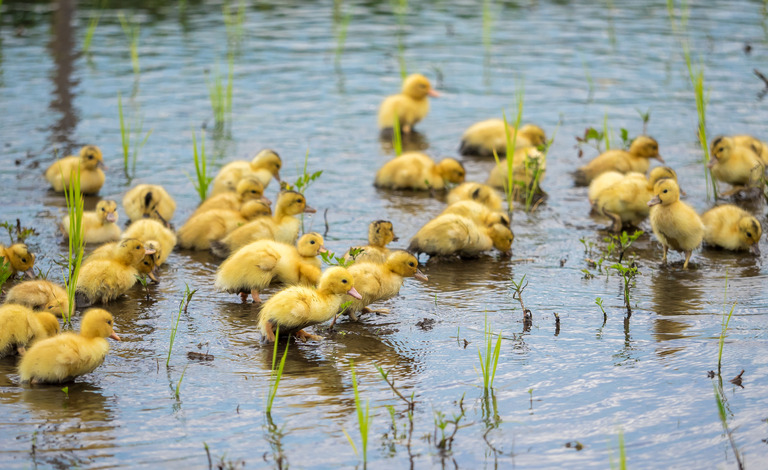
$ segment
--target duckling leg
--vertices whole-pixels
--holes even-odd
[[[669,249],[667,245],[664,245],[663,248],[663,254],[662,265],[666,265],[667,261],[667,257],[668,249]]]
[[[362,313],[375,313],[381,315],[385,315],[392,314],[390,310],[385,308],[379,309],[371,309],[367,307],[363,307]]]
[[[745,190],[748,188],[745,186],[735,186],[730,190],[720,194],[720,197],[724,197],[723,198],[731,196],[740,192],[741,191]]]
[[[308,340],[320,341],[323,338],[320,336],[311,334],[306,332],[302,329],[294,333],[294,336],[298,339],[300,339],[305,342]]]
[[[683,268],[685,270],[688,268],[689,260],[692,254],[692,252],[691,250],[683,252],[685,253],[685,260]]]
[[[248,293],[246,292],[240,292],[239,294],[241,298],[242,302],[246,302],[248,298]]]
[[[262,302],[259,296],[259,291],[255,289],[252,289],[251,292],[254,302],[258,304]],[[246,296],[247,298],[247,293]]]
[[[21,356],[23,356],[26,352],[26,350],[24,346],[18,346],[17,349],[18,354]]]
[[[611,219],[612,223],[611,227],[611,231],[618,233],[620,233],[623,225],[621,219],[619,215],[611,212],[606,211],[602,211],[603,214]]]
[[[266,338],[268,342],[275,342],[275,336],[273,331],[271,322],[267,321],[265,324],[264,329],[266,334]]]

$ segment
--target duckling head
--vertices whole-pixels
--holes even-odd
[[[375,246],[384,247],[392,241],[397,241],[398,239],[394,232],[393,225],[390,221],[382,220],[378,220],[370,223],[369,226],[368,239],[370,244]]]
[[[314,231],[303,235],[299,239],[297,243],[297,250],[300,256],[307,258],[317,256],[321,253],[327,252],[327,250],[324,246],[324,240],[322,236]]]
[[[658,144],[656,140],[648,136],[641,135],[634,139],[630,147],[629,152],[634,155],[645,158],[655,158],[662,162],[665,162],[659,153]]]
[[[446,158],[437,164],[437,171],[444,180],[451,183],[458,184],[464,182],[466,172],[462,164],[458,161],[452,158]]]
[[[734,142],[732,138],[724,136],[721,136],[714,139],[711,145],[710,150],[711,157],[707,167],[712,168],[717,162],[723,162],[729,159],[734,148]]]
[[[153,282],[158,282],[156,277],[157,261],[161,255],[161,246],[159,242],[154,240],[147,240],[144,244],[146,250],[155,251],[151,254],[145,254],[137,270],[141,273],[149,277]]]
[[[750,252],[756,255],[760,256],[759,241],[762,235],[762,228],[758,220],[752,216],[745,216],[740,219],[738,223],[739,235],[742,242],[750,247]]]
[[[300,193],[288,190],[290,191],[283,191],[279,194],[276,205],[276,211],[285,215],[296,215],[303,212],[308,213],[316,213],[315,209],[307,205],[304,196]]]
[[[511,222],[509,216],[502,212],[493,212],[487,217],[486,223],[488,226],[492,226],[496,224],[500,224],[504,226],[509,227]]]
[[[646,204],[650,207],[659,204],[666,206],[679,200],[680,193],[679,191],[679,187],[675,181],[669,178],[665,178],[658,181],[654,186],[654,197]]]
[[[320,280],[318,286],[318,291],[320,291],[335,294],[347,294],[359,300],[363,299],[362,298],[358,291],[354,288],[354,279],[351,273],[346,269],[342,267],[332,267],[325,271]]]
[[[97,167],[106,168],[103,159],[103,155],[101,151],[97,146],[91,145],[87,145],[80,150],[79,155],[82,167],[89,170],[95,170]]]
[[[494,248],[507,255],[510,252],[514,236],[513,232],[508,227],[501,224],[496,224],[489,228],[489,235],[493,243]]]
[[[104,221],[111,223],[116,223],[118,220],[117,205],[116,201],[112,200],[103,200],[98,203],[96,207],[96,211]]]
[[[405,79],[402,86],[402,93],[416,100],[422,100],[428,96],[435,97],[439,97],[440,93],[433,89],[429,80],[423,74],[412,74]]]
[[[522,126],[519,131],[521,136],[523,136],[529,140],[533,146],[537,147],[541,147],[546,145],[547,141],[545,131],[537,125],[527,124]]]
[[[34,314],[39,323],[42,327],[48,337],[54,336],[60,333],[60,325],[57,318],[51,313],[46,311],[42,311]]]
[[[86,311],[83,316],[80,329],[80,334],[85,337],[90,338],[111,338],[120,341],[119,336],[114,332],[113,325],[113,316],[106,310],[97,308],[93,308]]]
[[[418,268],[418,261],[416,257],[406,251],[400,250],[396,250],[389,255],[386,261],[386,267],[391,271],[403,277],[414,277],[421,281],[428,281],[428,277],[421,272]]]
[[[270,207],[267,203],[260,199],[255,200],[250,200],[244,203],[240,210],[240,214],[247,220],[252,220],[258,217],[265,216],[271,216],[272,212]]]
[[[117,247],[115,255],[116,259],[126,265],[133,266],[139,269],[145,256],[154,254],[155,250],[144,246],[140,239],[129,238],[121,241]]]
[[[10,264],[12,269],[17,272],[25,272],[31,270],[34,265],[36,257],[33,253],[29,252],[28,248],[25,244],[17,243],[6,249]]]
[[[282,163],[281,159],[275,151],[270,149],[263,149],[253,159],[251,162],[251,166],[254,171],[260,169],[266,169],[272,173],[277,181],[280,182],[279,170],[281,169]]]
[[[652,188],[660,180],[666,178],[672,179],[677,181],[677,175],[675,171],[671,168],[666,166],[659,166],[661,167],[656,167],[650,172],[648,180]]]
[[[239,181],[236,188],[236,194],[241,201],[245,201],[257,199],[261,199],[263,197],[264,187],[260,181],[254,178],[246,178]]]
[[[65,293],[63,298],[57,296],[53,292],[52,299],[44,306],[43,311],[47,312],[54,315],[61,316],[63,315],[63,313],[68,306],[68,300]]]

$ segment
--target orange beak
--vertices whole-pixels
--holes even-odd
[[[362,297],[357,290],[353,287],[351,289],[347,291],[347,294],[359,300],[362,300]]]
[[[653,206],[661,203],[661,201],[659,197],[657,196],[653,198],[647,203],[648,207],[652,207]]]
[[[109,338],[113,339],[117,341],[121,341],[120,337],[113,331],[109,337]]]
[[[419,280],[425,282],[429,281],[428,280],[428,277],[419,270],[417,269],[415,274],[414,277]]]
[[[428,94],[428,95],[432,97],[437,98],[441,96],[441,93],[436,90],[432,89],[431,89],[427,92]]]
[[[316,209],[313,208],[309,206],[305,206],[305,208],[303,212],[308,213],[315,213],[317,212]]]

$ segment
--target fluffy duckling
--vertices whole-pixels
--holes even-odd
[[[700,217],[693,208],[679,200],[679,188],[675,180],[667,178],[659,180],[655,185],[653,192],[655,196],[647,203],[650,208],[650,220],[653,231],[663,247],[663,263],[666,264],[667,258],[667,253],[670,248],[677,251],[683,251],[685,255],[685,260],[683,269],[687,269],[690,258],[693,250],[700,246],[703,238],[705,229]]]
[[[758,155],[749,147],[737,146],[731,137],[718,137],[711,143],[711,157],[708,165],[714,178],[734,186],[732,190],[723,194],[723,196],[732,195],[744,189],[757,186],[760,182],[765,170],[765,166]]]
[[[588,200],[591,206],[593,205],[601,191],[621,181],[626,177],[631,178],[637,178],[644,181],[646,179],[644,173],[634,172],[629,172],[625,174],[617,171],[609,171],[602,173],[590,182],[588,189]]]
[[[141,219],[133,222],[123,233],[123,238],[133,238],[138,239],[145,243],[152,241],[156,242],[154,259],[157,266],[163,265],[176,245],[177,241],[176,234],[158,221],[153,219]]]
[[[656,167],[651,172],[647,180],[642,174],[632,172],[627,174],[623,179],[603,190],[599,193],[593,204],[594,211],[611,219],[612,223],[611,230],[618,233],[624,225],[637,225],[649,215],[650,210],[648,203],[653,196],[654,185],[661,179],[667,178],[677,181],[677,176],[675,171],[668,167]]]
[[[228,192],[236,192],[238,183],[243,179],[249,177],[253,177],[262,183],[263,188],[267,187],[271,180],[273,178],[280,182],[279,170],[281,169],[282,163],[281,159],[277,153],[269,148],[261,151],[253,158],[251,162],[240,160],[229,163],[222,168],[214,179],[211,193],[211,197]]]
[[[762,141],[750,135],[735,135],[730,138],[732,138],[736,146],[741,146],[749,148],[756,153],[761,160],[764,166],[768,167],[768,143]]]
[[[138,273],[148,277],[154,282],[158,282],[156,275],[156,268],[159,266],[158,259],[161,255],[162,245],[158,242],[154,240],[141,241],[143,242],[146,250],[153,251],[153,254],[145,254],[136,267]],[[102,245],[88,255],[84,262],[84,265],[98,260],[107,260],[112,259],[115,255],[115,251],[118,247],[118,242],[113,242]]]
[[[294,191],[283,191],[278,195],[274,217],[260,217],[235,229],[218,242],[210,244],[212,250],[217,256],[225,257],[251,242],[263,239],[268,239],[293,245],[296,241],[300,226],[300,220],[294,216],[303,213],[316,213],[315,209],[307,205],[303,195]]]
[[[416,253],[426,253],[432,256],[445,256],[458,255],[462,257],[477,257],[483,252],[494,248],[503,253],[509,252],[514,236],[509,228],[501,224],[495,224],[490,227],[480,226],[470,219],[454,214],[442,214],[424,225],[411,240],[409,251]]]
[[[384,264],[365,262],[356,262],[347,269],[355,279],[355,286],[362,298],[357,300],[353,300],[349,307],[344,310],[353,320],[357,321],[359,313],[389,313],[387,309],[373,310],[367,307],[372,303],[389,299],[395,297],[399,292],[405,278],[414,277],[421,281],[428,281],[427,277],[418,268],[418,261],[415,256],[405,251],[395,250],[387,258]]]
[[[528,146],[516,149],[513,155],[513,178],[515,182],[524,182],[526,186],[531,187],[535,181],[538,185],[542,180],[546,171],[546,158],[545,154],[536,148]],[[502,159],[492,170],[486,183],[495,188],[503,189],[509,184],[507,163],[507,159]]]
[[[493,211],[487,208],[487,206],[471,200],[463,200],[450,205],[441,214],[456,214],[467,218],[479,225],[489,227],[495,224],[499,223],[508,227],[510,226],[510,220],[508,215],[500,211]]]
[[[506,155],[507,140],[504,122],[502,119],[489,119],[472,125],[463,134],[459,149],[460,154],[467,156],[493,157],[495,151],[498,157],[502,157]],[[546,135],[543,129],[533,124],[523,125],[515,137],[516,129],[508,125],[510,142],[514,140],[515,149],[528,146],[541,147],[547,144]]]
[[[494,188],[485,184],[474,182],[465,182],[453,188],[448,194],[446,201],[450,205],[463,200],[471,200],[482,204],[492,211],[502,211],[502,199]]]
[[[249,221],[264,218],[271,213],[268,205],[259,200],[245,202],[239,211],[223,210],[218,209],[204,212],[190,218],[177,232],[179,245],[183,248],[197,250],[210,250],[213,243],[221,240],[239,227],[246,226]]]
[[[307,333],[303,329],[309,326],[331,320],[339,310],[346,294],[360,300],[361,296],[354,287],[354,279],[347,269],[340,267],[332,267],[325,271],[319,280],[317,288],[302,286],[292,286],[280,291],[265,302],[259,316],[259,327],[263,336],[270,342],[275,341],[275,329],[279,328],[279,332],[283,334],[292,334],[298,338],[306,341],[307,339],[320,340],[321,337]]]
[[[123,203],[124,209],[130,221],[135,221],[145,218],[150,218],[159,220],[166,225],[168,225],[175,212],[176,204],[174,200],[162,186],[149,184],[139,184],[128,191],[123,198]]]
[[[393,225],[390,221],[382,220],[378,220],[370,223],[368,233],[368,245],[352,247],[344,254],[344,259],[348,261],[352,259],[349,252],[354,249],[363,250],[355,256],[355,262],[361,262],[384,263],[390,252],[386,245],[399,239],[394,232]]]
[[[101,168],[105,168],[102,152],[98,147],[91,145],[83,147],[80,151],[78,156],[69,156],[55,162],[46,170],[45,177],[55,192],[64,192],[70,183],[71,174],[79,168],[80,170],[80,188],[82,193],[87,194],[97,194],[105,182],[105,175]]]
[[[599,175],[607,171],[617,171],[621,173],[627,173],[631,171],[645,173],[650,165],[649,159],[654,158],[664,163],[659,153],[658,144],[656,140],[648,136],[638,136],[632,143],[628,151],[622,150],[610,150],[601,154],[577,170],[574,174],[575,184],[581,186],[586,186]]]
[[[32,270],[35,262],[36,256],[30,252],[25,244],[21,243],[17,243],[7,247],[0,245],[0,257],[2,257],[2,265],[9,264],[12,274],[15,275],[19,272],[23,272],[32,278],[33,274]]]
[[[89,305],[99,302],[105,304],[117,298],[129,290],[137,281],[136,277],[145,255],[153,254],[154,250],[149,249],[138,239],[124,239],[118,243],[109,257],[101,259],[91,259],[82,265],[77,283],[76,291],[79,297],[78,302]]]
[[[32,343],[59,334],[60,326],[56,317],[48,312],[36,312],[24,305],[12,304],[0,305],[0,358],[16,352],[22,356],[25,352],[25,348]]]
[[[19,365],[19,372],[22,382],[41,383],[62,383],[70,381],[76,377],[93,371],[102,363],[109,349],[109,345],[106,338],[111,338],[120,342],[119,336],[114,332],[112,315],[105,310],[93,308],[85,312],[81,324],[79,334],[68,332],[35,343],[23,357]]]
[[[9,290],[6,296],[5,303],[23,305],[37,311],[44,311],[60,317],[68,306],[68,296],[66,290],[58,285],[46,280],[40,279],[21,282]]]
[[[391,95],[384,99],[380,106],[378,116],[378,125],[380,132],[383,137],[391,135],[396,115],[403,134],[409,134],[413,131],[413,127],[427,115],[429,108],[428,96],[439,97],[440,93],[433,89],[430,82],[423,74],[411,74],[403,81],[401,94]]]
[[[444,190],[448,183],[458,184],[463,182],[465,177],[465,170],[462,164],[455,159],[447,158],[436,164],[429,156],[420,152],[406,152],[391,160],[379,169],[376,175],[374,185],[381,188],[398,189],[429,190]]]
[[[233,293],[239,293],[245,302],[250,291],[255,303],[260,303],[259,291],[267,287],[275,280],[288,285],[298,285],[315,286],[321,275],[320,260],[316,257],[321,253],[327,251],[323,246],[324,240],[319,234],[314,232],[303,235],[298,241],[296,247],[271,240],[259,240],[249,244],[234,253],[222,263],[216,273],[215,286],[218,290]]]
[[[263,197],[264,185],[258,180],[252,177],[248,177],[239,181],[237,184],[236,192],[224,192],[206,199],[194,212],[192,216],[214,209],[221,209],[238,211],[244,203],[250,200],[262,200],[269,205],[272,202]]]
[[[117,204],[114,200],[101,200],[97,205],[95,211],[87,211],[83,213],[82,224],[83,238],[86,244],[95,243],[103,243],[118,240],[121,235],[121,231],[117,223],[118,219]],[[62,219],[61,229],[65,237],[68,238],[70,226],[70,218],[68,214]]]
[[[728,204],[715,207],[703,213],[701,218],[705,228],[704,237],[704,242],[711,245],[734,251],[744,251],[748,250],[755,255],[760,255],[759,242],[762,235],[762,228],[758,220],[748,212],[734,205]]]

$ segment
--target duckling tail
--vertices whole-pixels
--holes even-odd
[[[459,147],[459,153],[464,156],[491,157],[493,157],[493,150],[483,146],[470,143],[466,140],[462,140]],[[496,149],[499,158],[504,158],[506,155],[506,149]]]
[[[217,256],[223,258],[227,258],[229,255],[231,250],[230,250],[229,246],[221,241],[216,240],[211,242],[211,252]]]
[[[411,241],[408,247],[407,251],[414,254],[417,258],[421,251],[419,248],[419,241],[415,236]]]
[[[577,186],[588,186],[590,182],[589,178],[585,171],[580,168],[572,173],[574,180],[574,184]]]
[[[76,292],[75,297],[75,304],[76,308],[86,308],[94,304],[89,297],[85,293],[81,292]]]

